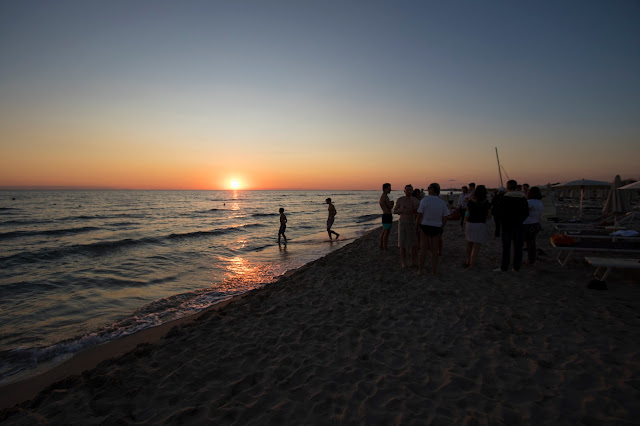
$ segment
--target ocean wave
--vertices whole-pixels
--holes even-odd
[[[137,225],[141,224],[139,222],[135,222],[123,221],[125,222],[120,222],[106,223],[105,226],[110,226],[125,227],[130,226]]]
[[[256,223],[250,223],[252,224],[248,224],[242,225],[236,228],[255,228],[264,227],[267,225]]]
[[[198,238],[203,237],[224,235],[230,233],[241,232],[242,230],[247,228],[264,227],[265,225],[254,223],[250,223],[252,224],[248,224],[237,226],[224,228],[205,231],[197,231],[175,234],[170,234],[164,238],[171,240],[177,239],[192,238]]]
[[[370,221],[376,219],[380,217],[380,214],[367,214],[369,215],[364,215],[356,217],[355,220],[356,223],[361,223]]]
[[[227,234],[231,232],[236,232],[240,230],[239,228],[231,228],[227,229],[223,229],[206,231],[197,231],[184,233],[172,234],[166,236],[165,238],[169,240],[196,238],[222,235]]]
[[[76,255],[95,256],[111,254],[120,250],[127,249],[138,246],[154,244],[165,244],[172,241],[184,239],[199,238],[223,235],[231,233],[240,232],[248,228],[264,227],[265,225],[253,223],[238,226],[204,231],[197,231],[182,233],[174,233],[161,237],[149,237],[137,239],[124,239],[66,246],[55,249],[44,249],[36,251],[25,251],[10,256],[0,257],[0,267],[7,267],[22,263],[27,264],[43,261],[53,261],[67,256]]]
[[[79,255],[92,256],[108,254],[112,253],[118,250],[128,248],[139,245],[159,242],[158,238],[145,238],[141,239],[126,239],[111,241],[105,241],[87,244],[77,244],[54,249],[43,249],[36,251],[26,251],[4,257],[0,257],[0,267],[5,268],[18,264],[28,264],[46,261],[53,261],[71,255]]]
[[[102,228],[92,227],[82,227],[78,228],[73,228],[57,229],[37,231],[14,231],[12,232],[0,233],[0,240],[4,240],[23,237],[40,236],[54,236],[58,237],[61,236],[74,235],[99,230]]]
[[[0,222],[0,226],[7,226],[22,225],[27,226],[43,224],[49,224],[55,222],[51,220],[8,220],[10,221],[6,221]]]
[[[181,213],[177,216],[184,217],[190,217],[196,215],[208,215],[212,213],[213,212],[217,212],[224,211],[227,209],[223,209],[211,208],[213,209],[200,210],[189,212]]]
[[[10,215],[14,215],[19,214],[19,213],[21,210],[22,209],[10,208],[0,208],[0,215],[5,215],[9,216]]]
[[[105,214],[87,215],[69,216],[58,219],[61,221],[91,220],[97,220],[120,219],[124,218],[135,219],[141,219],[149,217],[147,214],[137,213],[121,213],[119,214]]]

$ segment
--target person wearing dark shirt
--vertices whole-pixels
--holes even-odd
[[[522,262],[523,250],[523,221],[529,216],[529,207],[525,196],[523,192],[517,190],[517,183],[514,179],[507,182],[507,193],[500,199],[498,207],[498,213],[500,217],[502,236],[502,259],[500,268],[497,268],[493,271],[500,272],[506,272],[511,262],[511,247],[513,247],[513,257],[512,270],[515,272],[519,271]]]
[[[485,185],[478,185],[467,205],[467,210],[465,220],[466,250],[465,251],[465,266],[469,269],[475,264],[481,245],[486,243],[488,239],[488,230],[486,222],[491,216],[491,205],[487,199],[487,193]]]
[[[501,227],[499,214],[498,209],[499,202],[506,192],[506,188],[500,187],[496,192],[491,202],[492,208],[492,214],[494,221],[495,227],[494,234],[495,238],[499,238],[501,235]]]

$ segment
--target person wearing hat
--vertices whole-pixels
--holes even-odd
[[[496,191],[492,200],[491,199],[492,213],[495,225],[495,229],[494,234],[495,238],[499,238],[501,235],[501,226],[498,211],[498,204],[500,200],[506,192],[506,187],[500,187]]]
[[[339,235],[338,233],[332,230],[331,231],[332,224],[333,226],[335,216],[337,212],[334,205],[333,206],[331,198],[328,198],[324,201],[329,205],[328,209],[327,230],[330,240],[332,240],[332,234],[336,234],[336,240],[338,239]]]

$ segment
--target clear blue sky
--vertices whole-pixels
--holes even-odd
[[[357,2],[303,1],[7,1],[0,3],[0,140],[4,154],[0,160],[0,185],[99,185],[125,187],[222,188],[233,177],[254,188],[376,188],[386,180],[398,188],[409,182],[422,187],[432,181],[459,186],[472,180],[494,186],[498,183],[494,146],[498,148],[509,177],[534,184],[583,178],[611,180],[615,174],[640,179],[640,1],[361,1]]]

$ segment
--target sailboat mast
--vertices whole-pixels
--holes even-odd
[[[500,181],[500,186],[503,187],[504,187],[503,182],[503,180],[501,172],[501,167],[499,159],[497,147],[495,147],[497,161],[499,173]]]

